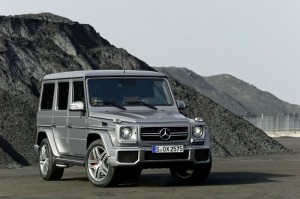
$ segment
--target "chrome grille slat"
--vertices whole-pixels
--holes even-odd
[[[141,130],[141,140],[144,141],[166,141],[166,140],[162,140],[160,137],[160,130],[166,128],[170,130],[170,135],[171,135],[169,140],[167,140],[168,141],[187,140],[188,136],[188,127],[142,127]]]
[[[148,137],[155,136],[159,136],[159,134],[150,134],[152,135],[148,134],[142,134],[142,136]]]
[[[171,134],[172,138],[174,136],[187,136],[187,134]]]
[[[187,135],[189,133],[185,132],[171,132],[172,135]]]

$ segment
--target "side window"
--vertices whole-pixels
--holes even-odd
[[[51,110],[52,108],[54,92],[55,84],[53,83],[45,83],[43,87],[42,99],[41,104],[41,109],[46,110]]]
[[[73,82],[73,102],[79,101],[83,101],[81,102],[85,103],[85,97],[84,90],[84,86],[82,81],[75,81],[77,82]]]
[[[67,110],[68,103],[69,89],[69,82],[59,82],[58,85],[58,97],[57,102],[58,106],[58,110]]]

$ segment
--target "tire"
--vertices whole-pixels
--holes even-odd
[[[212,159],[210,155],[210,162],[205,164],[203,164],[187,167],[178,167],[170,168],[170,170],[171,174],[176,181],[182,184],[192,185],[193,184],[199,184],[204,182],[207,178],[210,172],[212,164]]]
[[[40,176],[46,181],[56,180],[60,180],[62,177],[64,172],[64,168],[61,168],[57,167],[55,162],[53,159],[53,155],[51,147],[47,138],[43,139],[39,148],[39,166]]]
[[[85,160],[85,167],[88,179],[95,186],[100,187],[104,187],[114,185],[116,181],[116,169],[110,165],[109,160],[108,162],[107,152],[102,141],[100,140],[96,140],[88,147]]]

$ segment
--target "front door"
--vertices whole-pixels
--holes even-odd
[[[87,127],[87,121],[86,112],[84,111],[69,111],[68,125],[69,129],[69,140],[70,154],[74,156],[85,156],[86,150]],[[84,81],[79,79],[77,80],[73,80],[72,83],[72,93],[71,102],[81,101],[85,104],[86,100],[85,99],[84,85]]]

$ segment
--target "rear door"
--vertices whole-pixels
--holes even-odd
[[[68,155],[70,151],[69,149],[68,138],[68,107],[70,84],[70,80],[61,80],[56,82],[56,95],[55,99],[56,99],[55,107],[53,113],[53,123],[52,125],[57,148],[60,154],[64,154]]]

